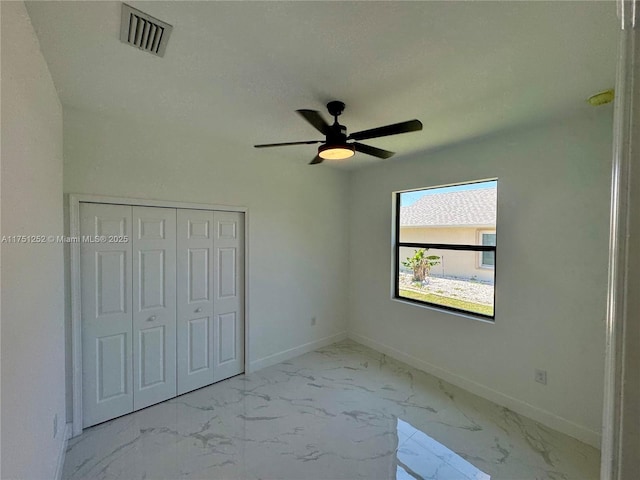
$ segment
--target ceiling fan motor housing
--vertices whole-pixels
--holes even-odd
[[[327,143],[346,143],[347,139],[347,135],[346,134],[347,130],[345,126],[341,125],[336,122],[333,126],[332,124],[330,131],[327,133],[326,138]]]

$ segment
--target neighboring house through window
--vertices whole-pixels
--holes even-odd
[[[491,251],[484,251],[479,253],[479,266],[482,268],[495,268],[495,252]],[[491,231],[480,231],[480,244],[486,246],[496,246],[496,234],[495,230]]]
[[[495,315],[494,294],[496,254],[497,179],[442,187],[437,187],[396,193],[395,273],[394,277],[396,298],[447,310],[468,313],[493,319]]]

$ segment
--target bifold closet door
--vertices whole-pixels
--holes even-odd
[[[80,232],[83,237],[97,240],[102,236],[112,236],[113,242],[95,242],[83,241],[80,246],[81,258],[81,307],[83,373],[82,384],[83,406],[83,427],[87,427],[133,411],[134,404],[132,382],[132,309],[131,280],[132,271],[131,226],[132,207],[128,206],[102,204],[80,203]]]
[[[80,233],[87,239],[80,244],[80,253],[83,378],[83,427],[87,427],[148,406],[241,373],[244,369],[244,213],[89,203],[80,203]]]
[[[214,354],[213,329],[213,211],[178,209],[177,214],[177,265],[178,277],[177,292],[178,298],[177,345],[178,395],[210,384],[214,382],[213,365]]]
[[[133,218],[133,359],[134,387],[134,411],[176,396],[176,209],[166,208],[133,206]]]
[[[213,335],[214,339],[214,360],[213,364],[214,378],[216,382],[244,372],[244,214],[239,212],[230,212],[214,211],[214,296],[213,300],[214,310]]]

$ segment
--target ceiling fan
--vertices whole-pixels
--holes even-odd
[[[302,117],[325,136],[325,140],[315,140],[292,142],[254,145],[255,148],[275,147],[306,144],[323,144],[318,147],[318,155],[309,163],[312,165],[322,163],[325,159],[340,160],[348,158],[354,155],[356,151],[384,159],[389,158],[395,154],[390,151],[381,149],[360,143],[356,140],[370,139],[422,130],[423,124],[417,119],[357,132],[347,135],[346,127],[338,123],[338,118],[342,113],[345,107],[344,103],[340,101],[332,101],[327,104],[328,111],[334,118],[333,126],[328,124],[318,111],[305,109],[296,110]],[[354,142],[348,143],[349,140],[355,140]]]

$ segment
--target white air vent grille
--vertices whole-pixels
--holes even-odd
[[[167,43],[172,30],[172,26],[125,4],[122,4],[122,12],[120,40],[135,47],[161,57],[164,56]]]

